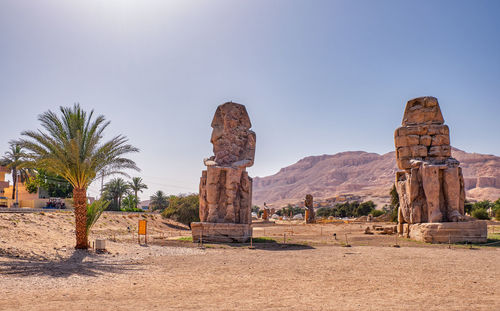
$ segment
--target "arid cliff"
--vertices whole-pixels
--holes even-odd
[[[253,203],[259,205],[265,202],[277,205],[296,202],[304,199],[306,194],[310,193],[316,199],[326,199],[342,194],[360,195],[364,200],[374,200],[377,204],[382,205],[389,202],[389,191],[393,183],[397,169],[394,151],[382,155],[360,151],[349,151],[331,155],[312,156],[301,159],[296,163],[281,169],[278,173],[265,177],[255,177],[253,184]],[[467,199],[476,200],[490,199],[495,200],[500,197],[500,157],[492,155],[469,153],[453,148],[452,156],[462,163]]]

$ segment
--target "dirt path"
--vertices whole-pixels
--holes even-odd
[[[11,260],[0,262],[1,286],[0,310],[362,310],[500,310],[500,260],[500,249],[459,249],[408,247],[399,248],[366,246],[349,248],[324,246],[313,248],[308,247],[259,249],[235,248],[220,249],[172,248],[160,255],[156,253],[160,247],[145,252],[154,253],[151,257],[122,260],[98,259],[78,258],[49,266],[35,262],[27,270],[19,268],[24,263]],[[6,274],[11,266],[17,267],[14,273]],[[85,260],[95,261],[86,264]]]
[[[485,247],[470,249],[464,246],[431,245],[399,239],[400,248],[392,247],[396,240],[394,236],[362,234],[367,224],[331,225],[274,225],[254,228],[254,234],[263,240],[274,239],[275,243],[255,244],[255,250],[241,245],[209,245],[204,249],[198,249],[193,243],[175,240],[180,236],[189,236],[191,232],[178,224],[166,221],[157,216],[147,216],[151,231],[151,242],[149,246],[139,246],[133,234],[139,216],[106,214],[96,226],[93,236],[116,240],[107,242],[109,254],[99,254],[75,251],[70,247],[74,243],[73,220],[69,213],[39,214],[0,215],[0,310],[454,310],[500,310],[500,247]],[[346,233],[352,248],[342,247]],[[286,245],[281,244],[286,232]]]

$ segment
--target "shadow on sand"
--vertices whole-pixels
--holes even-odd
[[[47,276],[57,278],[65,278],[73,275],[95,277],[105,273],[118,273],[126,271],[136,270],[140,269],[138,265],[131,263],[109,262],[104,262],[102,256],[82,250],[75,250],[69,258],[52,260],[45,258],[19,258],[8,254],[4,254],[0,257],[11,259],[8,261],[0,261],[0,277],[3,275],[8,275],[25,277],[36,276]]]
[[[305,250],[316,249],[311,246],[306,244],[286,243],[278,243],[275,239],[269,238],[257,238],[259,237],[253,239],[252,248],[254,249],[272,251],[288,251]],[[222,243],[232,247],[237,248],[246,248],[250,247],[250,243]]]
[[[169,223],[165,222],[162,223],[167,226],[169,226],[167,227],[177,230],[188,231],[191,230],[187,227],[185,227]]]

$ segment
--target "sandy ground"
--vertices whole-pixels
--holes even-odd
[[[148,216],[148,223],[153,232],[149,246],[139,245],[133,235],[126,227],[135,224],[138,218],[109,214],[99,222],[94,235],[106,235],[117,242],[108,242],[109,254],[98,254],[73,250],[70,246],[74,243],[70,214],[20,215],[0,214],[0,310],[403,310],[500,310],[500,247],[470,247],[463,246],[431,245],[398,239],[399,248],[392,247],[396,242],[395,236],[363,235],[362,231],[367,224],[309,225],[294,224],[269,226],[260,226],[254,230],[256,236],[273,237],[278,243],[255,243],[255,249],[249,249],[247,245],[207,245],[201,249],[189,242],[179,242],[177,237],[189,235],[189,231],[177,224]],[[340,246],[345,242],[339,237],[347,235],[350,248]]]

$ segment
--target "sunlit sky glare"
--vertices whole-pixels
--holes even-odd
[[[204,158],[212,154],[210,123],[217,106],[230,100],[246,105],[257,136],[256,164],[248,170],[251,176],[267,176],[306,156],[360,150],[383,154],[394,149],[393,132],[400,124],[406,100],[429,94],[438,98],[446,123],[450,126],[452,145],[465,151],[500,155],[500,1],[372,1],[295,1],[291,0],[163,1],[92,1],[0,0],[0,97],[2,124],[0,135],[0,154],[7,150],[9,140],[18,138],[23,130],[40,128],[37,116],[42,112],[78,102],[87,110],[93,109],[112,121],[107,135],[125,134],[142,152],[130,156],[143,170],[133,176],[141,176],[149,187],[140,197],[145,200],[155,191],[162,190],[169,194],[197,192]],[[98,181],[89,187],[89,195],[97,195],[100,186]]]

